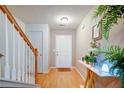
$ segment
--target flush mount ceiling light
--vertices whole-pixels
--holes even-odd
[[[61,17],[60,20],[61,24],[64,25],[68,23],[68,17]]]

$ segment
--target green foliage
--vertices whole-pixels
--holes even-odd
[[[94,18],[95,17],[96,17],[100,16],[107,11],[109,6],[105,5],[102,5],[98,6],[95,12]]]
[[[124,5],[102,5],[98,6],[95,12],[94,17],[94,18],[101,17],[102,17],[100,21],[99,20],[98,25],[99,27],[101,23],[102,31],[102,36],[106,39],[110,38],[109,37],[109,33],[112,27],[113,26],[118,23],[118,19],[122,17],[124,12]]]
[[[121,83],[121,87],[124,88],[124,76],[121,76],[120,79]]]
[[[86,55],[86,56],[82,58],[83,62],[85,60],[87,62],[96,62],[96,58],[93,56]]]
[[[122,88],[123,86],[124,88],[124,48],[120,48],[119,46],[111,46],[106,49],[108,51],[105,53],[105,57],[107,61],[108,59],[113,65],[110,70],[112,73],[115,73],[116,70],[116,74],[120,79]]]

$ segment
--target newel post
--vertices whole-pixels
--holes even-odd
[[[37,82],[37,69],[38,57],[38,51],[36,47],[34,51],[35,55],[35,85]]]

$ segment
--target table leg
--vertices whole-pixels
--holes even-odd
[[[86,80],[84,86],[84,88],[94,88],[95,87],[94,74],[91,70],[87,69],[87,73]]]

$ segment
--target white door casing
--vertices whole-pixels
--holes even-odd
[[[38,48],[39,55],[38,56],[38,61],[37,66],[38,64],[38,70],[37,68],[38,73],[43,73],[43,32],[41,31],[30,31],[29,33],[29,37],[31,41],[31,43],[32,43],[34,47]]]

